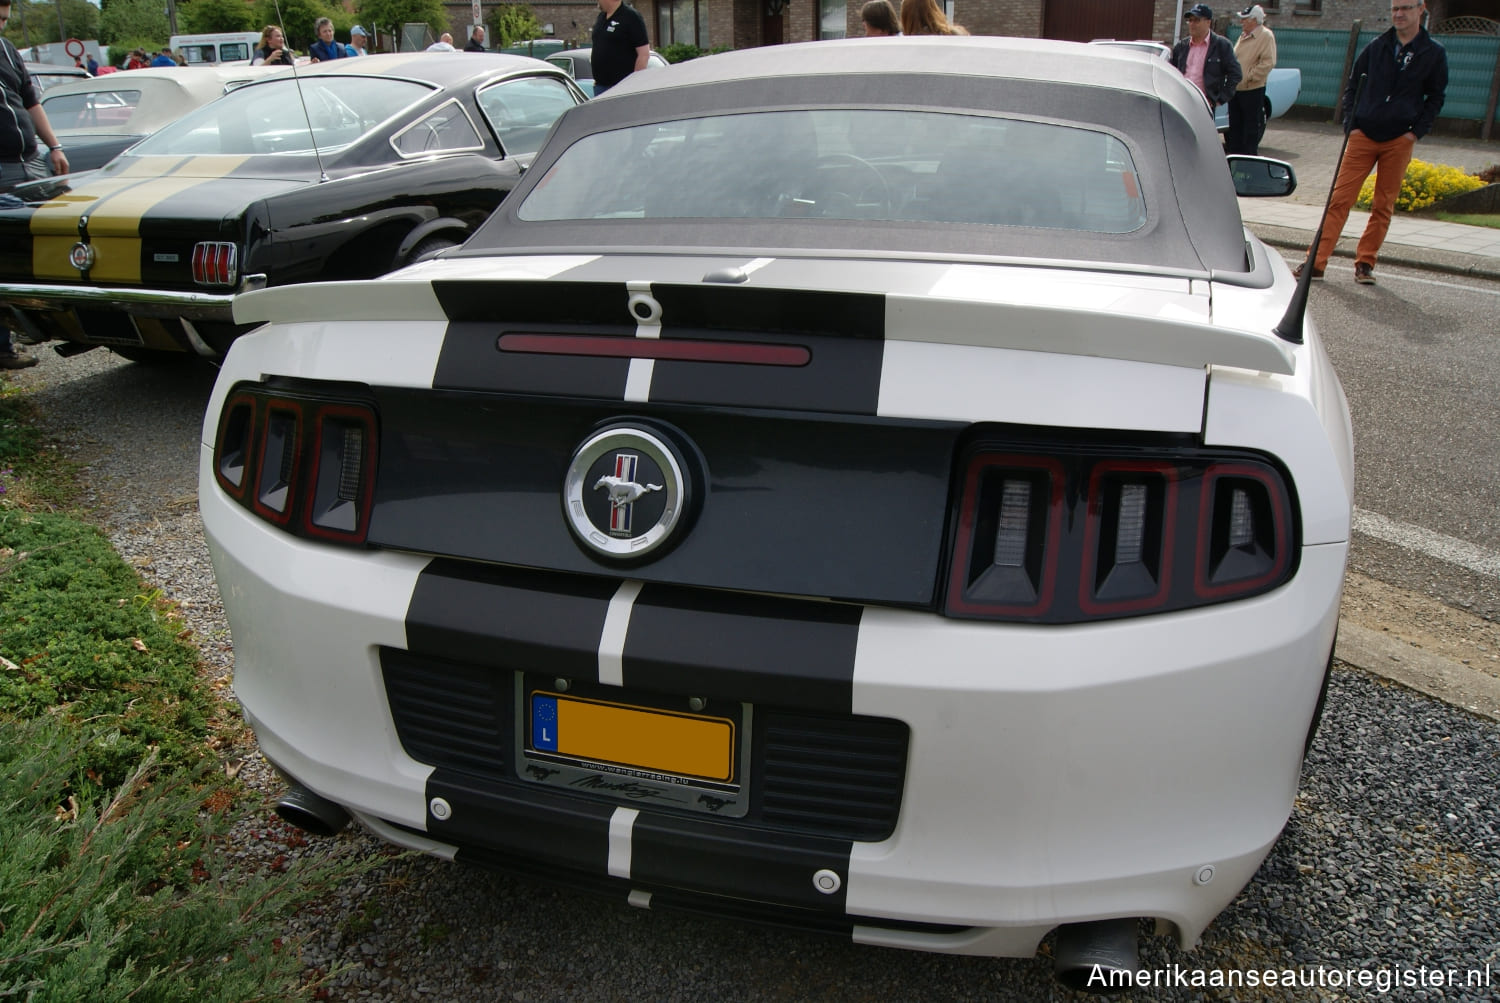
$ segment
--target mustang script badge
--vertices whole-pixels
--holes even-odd
[[[665,543],[681,521],[685,489],[683,468],[674,449],[656,431],[633,425],[616,425],[597,432],[577,448],[567,473],[564,488],[564,509],[571,529],[586,546],[600,555],[623,559],[645,555]]]

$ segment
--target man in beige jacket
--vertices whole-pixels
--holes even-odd
[[[1258,155],[1258,145],[1265,128],[1264,105],[1267,79],[1277,60],[1276,42],[1270,29],[1264,26],[1265,10],[1258,4],[1253,4],[1238,13],[1242,32],[1233,49],[1242,69],[1243,76],[1228,107],[1228,128],[1225,141],[1226,154]]]

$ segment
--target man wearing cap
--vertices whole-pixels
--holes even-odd
[[[1226,153],[1258,155],[1258,144],[1265,128],[1264,103],[1267,79],[1277,60],[1275,37],[1270,29],[1264,26],[1265,10],[1258,4],[1253,4],[1238,13],[1242,32],[1234,47],[1234,54],[1241,67],[1243,76],[1228,107],[1228,128],[1225,140]]]
[[[1322,234],[1313,263],[1313,279],[1321,276],[1364,181],[1373,167],[1375,178],[1370,216],[1357,246],[1354,277],[1358,284],[1375,284],[1373,265],[1387,232],[1396,201],[1417,141],[1430,131],[1445,100],[1448,72],[1445,49],[1420,26],[1425,4],[1420,0],[1391,0],[1391,28],[1368,44],[1356,59],[1342,96],[1343,123],[1347,132],[1347,145],[1322,224]],[[1304,265],[1295,270],[1300,278]]]
[[[368,55],[367,44],[367,33],[360,25],[356,24],[351,29],[351,46],[354,51],[353,55],[360,56]]]
[[[1241,69],[1228,39],[1212,31],[1213,10],[1205,4],[1197,3],[1188,9],[1185,18],[1188,28],[1188,37],[1181,40],[1173,47],[1171,60],[1174,66],[1196,85],[1214,108],[1231,101],[1241,78]]]

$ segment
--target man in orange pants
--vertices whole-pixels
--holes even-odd
[[[1365,179],[1373,167],[1376,177],[1370,218],[1357,246],[1354,281],[1374,285],[1373,265],[1387,232],[1401,184],[1416,142],[1430,131],[1443,104],[1448,78],[1446,52],[1420,24],[1426,8],[1422,0],[1392,0],[1392,28],[1371,42],[1357,58],[1342,97],[1343,122],[1350,138],[1323,222],[1323,230],[1313,264],[1313,278],[1320,278]],[[1367,78],[1355,107],[1355,92],[1361,76]],[[1303,265],[1295,271],[1300,278]]]

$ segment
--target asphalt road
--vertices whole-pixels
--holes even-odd
[[[1334,259],[1327,280],[1313,286],[1311,309],[1345,388],[1355,422],[1357,534],[1350,563],[1354,569],[1493,620],[1500,617],[1500,369],[1500,340],[1495,319],[1500,309],[1500,283],[1382,266],[1375,287],[1355,285],[1349,260]]]

